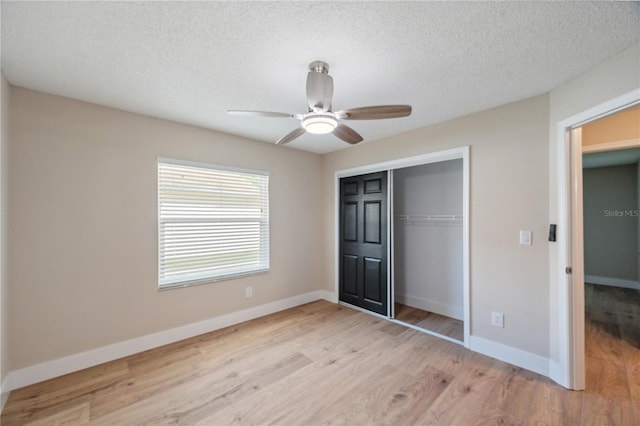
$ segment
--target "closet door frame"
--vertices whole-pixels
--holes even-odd
[[[388,171],[388,184],[387,221],[388,225],[387,240],[388,259],[387,266],[387,290],[389,305],[387,315],[382,317],[390,319],[394,316],[393,272],[393,170],[457,159],[463,159],[463,283],[463,308],[464,336],[463,345],[468,348],[471,324],[470,323],[470,234],[470,188],[469,145],[461,147],[383,162],[347,169],[336,171],[334,179],[334,287],[336,301],[339,293],[340,211],[340,179],[364,174],[384,171]],[[379,315],[368,311],[364,311],[375,315]]]

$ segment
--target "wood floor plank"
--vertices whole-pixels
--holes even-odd
[[[640,424],[640,346],[636,347],[631,347],[625,352],[626,360],[626,365],[629,382],[629,388],[635,416],[636,424]]]
[[[284,380],[290,375],[311,364],[311,360],[300,353],[280,359],[276,364],[265,365],[263,369],[249,376],[249,380],[245,381],[239,385],[219,394],[210,387],[201,387],[197,398],[193,397],[189,404],[181,403],[174,408],[149,419],[144,423],[149,425],[164,423],[167,419],[177,423],[192,424],[214,415],[230,403],[245,400],[247,396],[252,395],[261,389],[271,386],[279,381]],[[193,405],[193,400],[199,401]],[[207,394],[213,396],[208,398]],[[226,389],[226,385],[221,386]]]
[[[330,405],[330,409],[319,410],[312,416],[302,420],[303,423],[312,422],[316,419],[323,424],[333,424],[337,423],[351,425],[370,424],[390,424],[383,421],[383,407],[398,394],[397,390],[404,383],[410,382],[410,377],[399,372],[392,367],[386,368],[382,365],[377,365],[373,368],[360,368],[349,375],[351,385],[339,391],[339,397],[334,399]],[[291,419],[282,419],[286,421],[290,424]]]
[[[64,409],[57,409],[54,414],[42,417],[41,419],[28,422],[24,425],[29,426],[36,426],[81,425],[85,425],[89,424],[90,416],[90,406],[89,402],[82,402],[84,403],[75,404],[68,408]]]
[[[155,398],[167,391],[185,383],[190,383],[202,375],[199,365],[192,363],[180,363],[180,364],[147,371],[139,371],[132,375],[116,382],[111,386],[95,391],[95,397],[91,402],[91,418],[96,419],[141,401]]]
[[[582,412],[581,425],[593,425],[602,426],[609,425],[613,426],[618,425],[635,425],[636,423],[631,401],[623,401],[605,397],[595,394],[586,394],[584,397],[583,414]]]
[[[128,364],[121,359],[83,370],[16,390],[11,393],[2,413],[2,419],[11,419],[20,425],[30,419],[43,417],[41,412],[48,413],[67,406],[71,400],[71,405],[93,399],[96,390],[110,387],[114,382],[128,376],[129,371]]]
[[[395,303],[395,319],[447,336],[460,341],[464,340],[464,325],[463,321],[441,315],[403,304]]]
[[[622,346],[621,336],[617,319],[608,319],[616,324],[611,324],[606,322],[594,321],[587,322],[585,325],[585,337],[586,341],[595,341],[600,343],[596,345],[586,345],[585,356],[598,359],[602,361],[613,362],[622,365],[624,364],[624,352]]]
[[[531,401],[531,410],[529,414],[529,424],[534,425],[550,425],[548,426],[561,425],[572,426],[581,424],[581,419],[583,404],[583,397],[584,393],[579,391],[568,391],[555,383],[548,379],[544,379],[539,384],[536,393]]]
[[[514,416],[514,418],[529,418],[531,413],[532,407],[531,401],[533,401],[539,391],[542,381],[539,375],[514,366],[510,366],[498,365],[502,372],[498,377],[497,383],[489,393],[485,405],[493,405],[501,412],[508,413]]]
[[[265,388],[239,404],[232,405],[205,420],[213,424],[253,424],[284,423],[287,418],[289,423],[298,423],[296,416],[307,416],[313,409],[319,409],[324,413],[324,408],[330,407],[342,394],[347,393],[362,380],[361,376],[370,374],[373,370],[370,364],[354,361],[382,351],[388,342],[380,338],[382,335],[373,331],[360,337],[355,344],[360,348],[356,351],[352,351],[346,346],[341,349],[335,348],[326,356],[280,382]],[[284,399],[281,395],[288,395]]]
[[[311,320],[306,316],[298,321],[288,321],[280,315],[276,314],[246,323],[246,327],[239,328],[235,327],[220,330],[203,337],[193,338],[175,345],[182,347],[193,346],[201,356],[197,362],[185,362],[190,358],[185,358],[179,366],[172,367],[177,358],[174,350],[163,348],[141,354],[130,361],[134,378],[115,385],[108,396],[106,391],[103,398],[93,403],[92,410],[92,418],[100,418],[109,408],[112,412],[115,406],[124,407],[156,394],[162,394],[163,390],[178,388],[186,383],[190,385],[199,380],[202,371],[218,371],[220,366],[233,369],[235,360],[244,359],[249,363],[252,355],[261,353],[261,349],[273,347],[273,342],[270,334],[259,330],[263,326],[271,332],[277,332],[280,341],[307,333],[299,325]],[[267,336],[263,341],[259,340],[259,335]],[[191,350],[184,355],[192,355]],[[126,392],[121,391],[126,387]]]
[[[558,425],[605,424],[638,425],[640,393],[640,351],[635,340],[637,311],[632,302],[635,294],[587,289],[587,345],[609,345],[614,347],[588,349],[588,389],[583,392],[567,391],[546,378],[468,350],[461,346],[342,306],[320,301],[240,324],[12,392],[1,416],[1,425],[88,424],[98,425],[193,424],[211,425],[228,424],[297,424],[392,425],[431,424],[444,425],[503,424]]]
[[[585,284],[586,314],[585,331],[586,347],[586,370],[587,388],[584,392],[581,423],[586,425],[629,424],[640,424],[638,418],[640,395],[636,388],[637,379],[636,373],[640,359],[640,321],[640,293],[636,290]]]
[[[596,359],[587,359],[587,390],[585,390],[582,418],[582,424],[589,425],[618,425],[635,424],[635,418],[628,382],[626,368],[614,363],[602,362]]]
[[[390,357],[389,364],[408,374],[413,375],[417,374],[425,368],[434,365],[432,358],[435,352],[432,345],[436,345],[438,343],[436,338],[432,338],[431,345],[420,345],[419,342],[426,339],[417,339],[401,343],[393,348],[389,348]]]
[[[386,402],[380,401],[380,413],[373,419],[375,423],[394,425],[415,424],[427,411],[433,403],[446,389],[453,381],[454,377],[434,368],[427,366],[420,371],[405,383],[402,383],[400,387],[390,397],[388,396]]]
[[[492,364],[493,359],[468,350],[462,346],[449,342],[435,345],[434,350],[430,357],[430,364],[440,370],[453,375],[457,377],[466,371],[471,364],[480,368],[484,368]]]
[[[456,376],[451,385],[447,387],[431,406],[425,414],[416,423],[441,424],[475,424],[479,414],[486,410],[485,403],[487,396],[497,384],[497,373],[494,369],[494,363],[499,361],[490,360],[482,365],[469,365],[460,375]]]
[[[206,370],[208,374],[201,374],[197,378],[165,390],[151,398],[141,400],[124,408],[106,415],[98,420],[111,424],[123,424],[129,422],[135,424],[163,424],[175,422],[183,422],[189,419],[204,417],[210,410],[214,412],[227,404],[235,398],[244,398],[248,395],[259,390],[263,383],[283,377],[295,370],[311,362],[308,358],[299,353],[289,354],[285,351],[286,356],[280,357],[271,354],[257,353],[250,361],[241,363],[232,363],[220,366],[216,369]],[[158,400],[162,400],[162,409],[159,413],[155,410]]]

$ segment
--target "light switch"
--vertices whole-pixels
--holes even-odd
[[[530,231],[520,231],[520,236],[519,241],[520,245],[532,245],[532,232]]]

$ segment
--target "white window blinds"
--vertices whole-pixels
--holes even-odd
[[[212,281],[268,271],[269,267],[269,215],[268,174],[261,172],[233,171],[202,164],[181,162],[174,160],[158,159],[159,256],[159,287],[163,288]]]

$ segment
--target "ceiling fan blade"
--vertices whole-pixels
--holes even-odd
[[[347,120],[363,120],[384,119],[405,117],[410,115],[412,111],[412,107],[409,105],[381,105],[379,106],[373,106],[354,108],[343,110],[336,113],[340,116],[340,118]]]
[[[331,76],[326,73],[313,71],[310,71],[307,77],[306,88],[309,110],[319,112],[326,112],[330,110],[333,96],[333,80]]]
[[[247,116],[259,116],[266,117],[287,118],[297,118],[297,114],[284,113],[280,112],[257,111],[237,110],[228,110],[227,113],[232,115]]]
[[[363,139],[361,135],[351,128],[343,124],[340,124],[333,130],[333,134],[337,137],[350,144],[355,144],[361,142]]]
[[[298,127],[286,135],[281,138],[277,141],[276,140],[276,144],[281,145],[286,144],[292,141],[300,136],[305,133],[305,131],[302,127]]]

